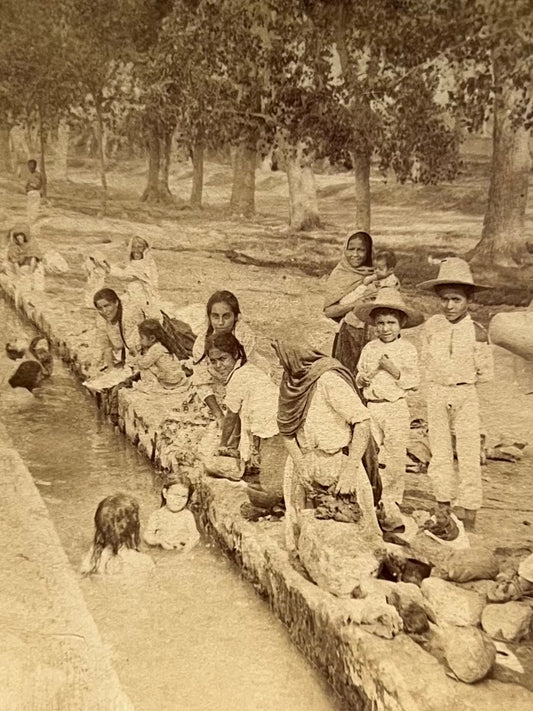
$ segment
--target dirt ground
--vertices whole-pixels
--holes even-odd
[[[180,306],[205,301],[215,289],[229,289],[238,295],[245,318],[257,330],[261,351],[271,358],[270,340],[274,337],[305,334],[315,344],[329,350],[333,336],[333,326],[322,314],[323,283],[340,253],[345,234],[353,223],[353,178],[347,173],[316,176],[324,230],[292,235],[287,229],[287,184],[283,172],[257,171],[256,218],[249,220],[232,219],[227,212],[231,183],[231,167],[212,163],[206,165],[204,210],[195,213],[186,206],[192,172],[188,164],[176,164],[169,183],[176,200],[171,206],[148,206],[139,202],[145,179],[145,166],[141,161],[109,169],[110,197],[106,217],[99,215],[99,192],[96,166],[87,161],[72,161],[69,182],[50,181],[49,202],[42,207],[39,225],[43,249],[57,249],[68,261],[71,272],[60,278],[48,278],[47,292],[63,301],[76,319],[84,285],[82,263],[85,255],[96,248],[112,262],[123,262],[127,242],[134,233],[150,238],[159,269],[162,298]],[[399,259],[397,272],[411,300],[428,314],[435,313],[436,301],[414,290],[414,283],[435,275],[437,267],[428,263],[428,255],[461,254],[472,248],[480,236],[488,182],[487,144],[473,142],[465,159],[464,173],[457,183],[440,186],[400,185],[373,175],[373,234],[376,245],[396,249]],[[533,450],[531,446],[520,464],[490,462],[484,469],[485,505],[479,518],[478,533],[494,547],[510,553],[533,548],[533,506],[530,473]],[[527,442],[533,431],[533,395],[523,396],[516,381],[516,359],[496,348],[496,380],[480,389],[484,420],[491,445],[504,433]],[[474,317],[486,324],[495,311],[529,303],[532,269],[506,273],[486,270],[484,277],[490,276],[499,289],[474,306]],[[0,221],[5,229],[25,216],[23,186],[13,181],[0,181]],[[409,476],[408,497],[414,505],[431,502],[427,475]],[[424,416],[423,389],[412,399],[412,416]],[[526,229],[528,238],[533,239],[533,218],[529,210]],[[84,309],[81,317],[91,323],[92,314]]]

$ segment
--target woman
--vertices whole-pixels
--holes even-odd
[[[22,224],[17,224],[8,232],[7,265],[11,277],[18,279],[27,285],[30,290],[38,290],[42,291],[44,288],[44,271],[43,256],[40,248],[36,240],[32,238],[29,226]]]
[[[121,300],[114,290],[108,288],[104,288],[95,293],[93,300],[94,305],[104,322],[98,331],[99,360],[101,365],[108,369],[116,366],[131,365],[134,358],[140,350],[140,335],[137,327],[145,318],[144,312],[138,304]]]
[[[278,428],[284,438],[290,457],[285,471],[284,490],[286,509],[286,543],[290,551],[296,549],[295,526],[298,522],[298,510],[318,487],[325,487],[337,494],[356,493],[366,529],[373,538],[382,538],[376,515],[370,480],[361,462],[370,438],[370,415],[357,394],[351,373],[336,360],[304,345],[288,345],[277,341],[273,345],[283,370],[278,409]]]
[[[341,324],[333,345],[333,356],[343,364],[352,374],[356,374],[358,360],[366,339],[366,333],[365,324],[358,319],[353,312],[354,307],[361,301],[362,294],[358,293],[366,278],[373,274],[373,246],[372,239],[368,233],[360,231],[349,235],[346,241],[342,258],[330,275],[326,284],[326,294],[324,302],[324,315]]]
[[[134,236],[130,241],[127,248],[126,268],[111,267],[110,274],[128,280],[127,293],[131,301],[138,304],[144,310],[148,317],[159,317],[158,270],[147,239],[139,236]]]

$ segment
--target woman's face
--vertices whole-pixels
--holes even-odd
[[[14,235],[14,240],[17,245],[20,246],[24,245],[26,242],[26,238],[25,234],[21,233],[18,233]]]
[[[119,302],[109,301],[106,299],[100,299],[96,301],[96,308],[98,312],[105,320],[109,322],[113,322],[118,314]]]
[[[140,238],[137,237],[132,240],[131,253],[131,258],[134,260],[139,260],[143,258],[146,247],[146,243]]]
[[[236,318],[230,306],[225,302],[214,303],[211,309],[210,316],[210,323],[214,333],[224,333],[231,332],[235,325]]]
[[[357,268],[363,265],[367,259],[367,250],[363,240],[359,237],[355,237],[350,240],[346,249],[346,257],[349,263],[353,268]]]
[[[232,355],[217,348],[211,348],[208,354],[208,357],[211,365],[217,376],[222,380],[224,380],[228,378],[234,368],[237,361]]]

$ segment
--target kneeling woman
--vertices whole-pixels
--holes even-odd
[[[336,360],[306,346],[288,345],[277,341],[273,345],[284,371],[280,391],[278,417],[279,432],[284,436],[289,455],[284,480],[284,491],[286,510],[286,543],[289,550],[296,549],[295,527],[298,523],[299,510],[306,504],[306,492],[311,494],[316,487],[331,487],[337,495],[355,492],[362,515],[364,526],[372,538],[381,539],[381,533],[376,516],[371,483],[362,462],[370,437],[370,415],[357,394],[351,373]]]
[[[134,358],[140,349],[140,337],[137,326],[145,319],[144,312],[137,304],[131,304],[122,301],[114,290],[108,288],[104,288],[95,293],[93,300],[94,305],[104,322],[98,332],[98,340],[100,364],[107,368],[124,365],[131,365]]]
[[[283,449],[283,443],[279,435],[277,423],[277,412],[279,392],[276,386],[265,372],[248,361],[243,347],[232,333],[219,333],[210,335],[206,340],[206,351],[210,365],[226,387],[225,405],[226,411],[223,423],[218,455],[235,455],[231,445],[235,440],[235,433],[240,431],[240,437],[238,455],[244,465],[252,465],[263,469],[261,464],[265,456],[270,462],[276,449]],[[263,472],[262,483],[267,473]],[[272,488],[271,481],[268,488]]]

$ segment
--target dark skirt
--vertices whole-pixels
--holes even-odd
[[[367,341],[367,330],[365,327],[357,328],[348,324],[343,322],[338,333],[336,335],[334,340],[332,356],[338,360],[355,376],[357,372],[357,366],[362,349]]]

